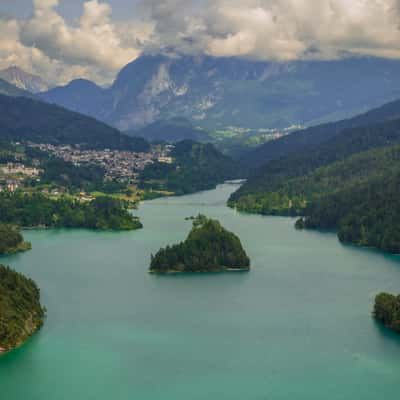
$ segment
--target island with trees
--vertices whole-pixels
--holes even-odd
[[[381,293],[376,296],[375,300],[374,313],[374,317],[380,322],[389,328],[393,330],[398,333],[400,333],[400,295],[396,296],[391,294],[385,293]]]
[[[31,249],[31,245],[29,242],[25,241],[22,235],[18,226],[7,224],[0,224],[0,255],[12,254],[29,250]]]
[[[160,274],[175,273],[198,272],[248,271],[250,268],[250,260],[243,248],[240,239],[233,233],[227,230],[216,220],[210,219],[203,215],[198,215],[193,221],[193,227],[185,241],[175,245],[160,249],[151,259],[150,272]]]
[[[21,274],[14,271],[8,267],[0,265],[0,353],[5,353],[18,347],[43,326],[45,315],[45,311],[40,302],[40,292],[35,282]]]

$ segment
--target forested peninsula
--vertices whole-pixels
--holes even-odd
[[[150,272],[159,274],[189,272],[211,272],[234,271],[248,271],[250,267],[250,260],[243,248],[239,238],[234,234],[225,229],[217,220],[210,219],[203,215],[200,215],[193,219],[193,226],[186,240],[181,243],[161,249],[151,259]]]
[[[12,193],[8,192],[0,193],[0,223],[13,224],[28,228],[32,227],[59,228],[84,228],[100,230],[132,230],[142,228],[140,221],[129,212],[128,207],[123,201],[108,197],[99,197],[89,202],[82,202],[65,197],[55,200],[41,194],[35,194],[18,192]]]
[[[31,245],[29,242],[25,241],[22,235],[18,226],[6,224],[0,224],[0,255],[12,254],[29,250],[31,249]]]
[[[45,310],[40,303],[40,292],[34,281],[21,274],[14,271],[8,267],[0,265],[0,353],[7,352],[21,345],[43,325],[45,314]]]

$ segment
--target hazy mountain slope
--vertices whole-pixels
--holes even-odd
[[[187,139],[198,141],[205,141],[209,139],[207,132],[204,130],[194,127],[188,119],[176,117],[168,120],[163,120],[157,121],[145,127],[135,131],[127,132],[127,134],[144,138],[149,141],[162,141],[175,142]]]
[[[178,116],[187,118],[207,128],[238,126],[254,128],[279,128],[297,124],[310,124],[322,119],[331,120],[355,114],[400,97],[400,61],[372,58],[357,58],[332,61],[302,61],[286,63],[260,62],[231,58],[197,57],[184,56],[171,58],[160,56],[142,56],[122,69],[111,87],[88,97],[82,94],[87,88],[68,86],[59,89],[62,94],[62,100],[53,96],[54,91],[44,93],[43,98],[86,112],[124,130],[136,129],[161,119],[168,119]]]
[[[344,130],[374,124],[393,119],[400,118],[400,100],[397,100],[352,118],[316,126],[296,132],[282,138],[268,142],[245,155],[241,161],[243,167],[249,170],[255,169],[263,165],[272,160],[287,156],[288,154],[305,150],[312,151],[312,148],[330,139]]]
[[[70,110],[84,114],[101,120],[106,118],[101,118],[105,111],[102,111],[103,107],[107,109],[107,104],[108,98],[105,90],[89,80],[81,79],[71,81],[68,85],[54,88],[44,93],[37,94],[39,95],[37,96],[45,101],[59,105]]]
[[[0,78],[5,80],[15,86],[21,89],[34,93],[38,93],[49,89],[49,84],[45,82],[42,78],[36,75],[30,74],[23,70],[15,66],[13,66],[0,71]]]
[[[19,96],[24,97],[28,97],[33,98],[34,96],[33,94],[24,90],[20,89],[6,81],[2,79],[0,79],[0,94],[8,96],[17,97]]]
[[[135,150],[140,151],[147,150],[148,144],[144,139],[129,137],[110,127],[105,124],[94,119],[65,109],[58,106],[48,104],[41,101],[20,97],[12,97],[0,95],[0,139],[11,140],[29,140],[35,142],[61,144],[82,144],[90,148],[113,148]]]

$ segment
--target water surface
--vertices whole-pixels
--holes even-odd
[[[383,290],[398,293],[400,289],[400,262],[398,258],[373,251],[341,245],[333,234],[294,231],[292,219],[239,214],[223,205],[234,185],[222,185],[216,190],[178,198],[162,199],[144,203],[138,211],[146,229],[126,233],[98,233],[84,230],[30,231],[24,234],[33,244],[33,251],[0,260],[35,279],[42,289],[43,302],[49,309],[45,327],[22,348],[0,358],[0,393],[3,400],[122,400],[129,399],[152,400],[226,400],[278,399],[371,400],[397,398],[400,388],[400,338],[376,324],[370,316],[375,294]],[[218,218],[227,228],[239,235],[253,263],[251,273],[188,275],[159,277],[147,274],[150,255],[162,246],[184,240],[191,224],[183,219],[199,212]]]

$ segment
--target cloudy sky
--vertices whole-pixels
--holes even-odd
[[[400,0],[0,0],[0,69],[13,65],[17,65],[29,71],[40,75],[52,83],[65,83],[76,77],[85,77],[101,83],[111,82],[119,69],[143,53],[166,51],[193,54],[207,54],[217,56],[233,56],[264,60],[288,61],[299,59],[331,59],[352,55],[369,55],[400,59]]]

